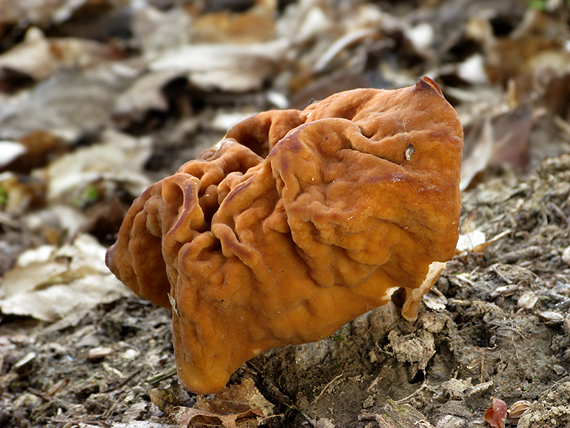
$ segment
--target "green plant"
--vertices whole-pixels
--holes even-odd
[[[0,186],[0,206],[2,206],[6,204],[8,199],[8,193],[6,189],[2,186]]]
[[[73,205],[79,208],[84,207],[95,202],[100,199],[100,195],[98,189],[93,185],[87,185],[80,195],[72,200]]]
[[[536,10],[545,11],[547,8],[547,0],[530,0],[528,4],[528,8]]]

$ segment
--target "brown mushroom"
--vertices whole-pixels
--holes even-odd
[[[402,313],[408,320],[416,320],[420,298],[432,286],[446,262],[453,256],[457,240],[460,209],[459,181],[462,150],[462,129],[457,115],[433,81],[424,77],[414,86],[397,90],[359,89],[336,94],[302,111],[293,110],[264,112],[233,126],[220,143],[183,165],[178,172],[151,186],[133,203],[120,230],[117,243],[108,250],[107,263],[113,273],[140,296],[162,306],[172,308],[174,345],[179,377],[186,388],[197,393],[212,393],[224,387],[232,373],[245,361],[272,347],[321,340],[355,317],[389,301],[393,292],[400,288],[406,291]]]

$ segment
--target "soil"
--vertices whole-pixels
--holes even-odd
[[[272,416],[261,420],[261,426],[380,427],[380,421],[394,406],[406,404],[419,411],[426,421],[439,428],[488,426],[482,416],[495,396],[510,405],[523,399],[531,403],[517,426],[561,428],[570,426],[570,267],[563,259],[564,250],[570,246],[570,154],[547,160],[537,171],[519,182],[507,174],[464,193],[462,228],[484,232],[487,237],[504,235],[481,252],[472,250],[457,254],[426,299],[416,323],[405,321],[392,303],[358,318],[324,341],[272,350],[246,363],[233,377],[231,383],[239,383],[245,378],[253,380],[263,396],[274,405]],[[71,315],[51,324],[16,318],[4,320],[0,332],[3,366],[12,368],[1,376],[0,425],[14,427],[169,426],[169,417],[152,402],[148,391],[154,388],[173,389],[174,376],[150,385],[149,378],[174,366],[169,312],[133,296]]]

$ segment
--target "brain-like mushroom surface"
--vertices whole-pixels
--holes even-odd
[[[116,244],[107,252],[107,264],[113,273],[140,296],[172,310],[174,348],[179,377],[185,388],[202,395],[223,389],[232,373],[245,361],[272,347],[321,340],[354,318],[389,301],[394,290],[404,290],[403,317],[415,321],[421,297],[431,287],[456,248],[461,201],[459,187],[462,147],[462,129],[459,118],[433,81],[424,77],[414,86],[396,90],[360,89],[339,93],[301,110],[272,111],[258,114],[232,127],[220,143],[183,165],[176,173],[151,186],[133,203],[121,227]]]

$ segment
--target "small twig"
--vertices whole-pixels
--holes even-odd
[[[329,387],[331,385],[339,378],[342,377],[343,373],[340,373],[340,374],[336,376],[329,382],[328,382],[319,394],[312,402],[312,404],[313,404],[321,398],[321,397]]]
[[[503,275],[497,268],[497,264],[495,264],[491,266],[491,270],[497,274],[503,281],[510,285],[511,283],[512,285],[512,281]]]
[[[113,403],[110,408],[109,408],[103,413],[102,417],[105,419],[109,418],[110,415],[112,415],[118,403],[124,399],[124,395],[126,394],[121,394],[122,396],[120,401],[118,398],[113,401]]]
[[[172,367],[172,368],[166,370],[162,372],[149,377],[145,380],[148,384],[154,385],[165,379],[167,379],[175,375],[176,375],[177,371],[176,367]]]
[[[300,413],[312,426],[316,426],[317,420],[313,418],[306,412],[302,409],[293,403],[289,397],[279,390],[279,388],[270,381],[266,386],[270,394],[277,397],[277,399],[287,407]]]
[[[570,220],[569,219],[565,214],[557,205],[552,202],[549,202],[548,205],[564,222],[564,223],[568,224]]]
[[[109,428],[112,426],[107,423],[103,421],[96,419],[92,419],[92,415],[88,415],[85,419],[77,418],[63,418],[55,417],[53,421],[58,422],[65,423],[65,427],[72,426],[84,426],[85,424],[103,427],[104,428]]]
[[[419,392],[428,387],[427,380],[424,381],[421,387],[417,389],[409,395],[408,396],[398,400],[396,402],[400,403],[408,400],[418,393]],[[425,379],[425,369],[424,371],[424,379]]]

